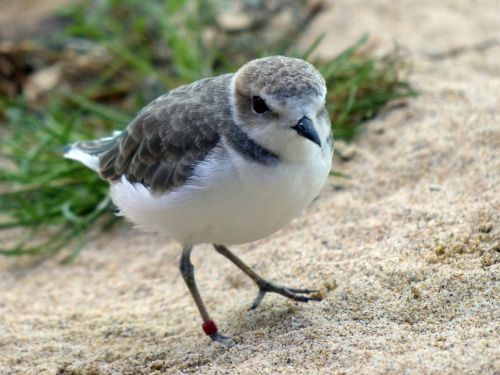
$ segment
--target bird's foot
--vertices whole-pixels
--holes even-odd
[[[221,334],[218,332],[215,333],[209,336],[214,342],[217,342],[221,344],[227,348],[231,347],[235,344],[234,343],[230,336],[225,336]]]
[[[256,282],[259,288],[259,291],[257,296],[253,302],[249,310],[256,309],[260,304],[264,297],[266,293],[270,292],[279,294],[290,299],[300,302],[317,301],[321,301],[322,297],[317,290],[291,288],[280,286],[268,281],[263,280]]]
[[[226,347],[230,347],[234,344],[231,338],[223,335],[218,332],[218,328],[216,324],[213,320],[209,319],[202,324],[202,328],[206,335],[208,335],[212,340],[221,344],[225,346]]]

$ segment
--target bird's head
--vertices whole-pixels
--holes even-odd
[[[232,81],[233,119],[251,138],[283,159],[292,160],[302,160],[312,153],[321,152],[323,147],[328,147],[326,139],[330,133],[330,122],[325,106],[326,85],[323,77],[311,64],[303,60],[281,56],[272,56],[251,61],[240,68],[234,76]]]

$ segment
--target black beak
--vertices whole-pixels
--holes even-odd
[[[303,116],[299,121],[292,129],[296,130],[298,134],[310,140],[321,148],[321,142],[319,138],[319,136],[314,127],[313,123],[310,118]]]

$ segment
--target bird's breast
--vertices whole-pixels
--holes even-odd
[[[193,175],[186,185],[175,191],[159,197],[146,198],[147,204],[143,202],[135,205],[141,207],[142,212],[148,209],[149,215],[126,212],[114,198],[123,213],[139,226],[149,231],[164,231],[183,244],[212,243],[228,245],[254,241],[268,236],[284,227],[304,209],[319,193],[327,178],[331,165],[331,160],[315,157],[300,163],[280,163],[268,166],[246,160],[238,155],[226,150],[208,158],[197,166]]]

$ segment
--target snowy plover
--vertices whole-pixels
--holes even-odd
[[[180,270],[201,315],[204,332],[216,341],[227,342],[208,313],[195,283],[194,270],[190,257],[193,246],[202,243],[212,243],[216,251],[231,261],[257,284],[259,292],[251,307],[256,309],[267,292],[277,293],[297,301],[319,300],[312,290],[283,287],[265,280],[227,249],[226,245],[238,244],[261,239],[281,229],[302,211],[319,193],[330,171],[333,151],[333,141],[328,114],[325,108],[326,85],[320,73],[310,64],[302,60],[280,56],[274,56],[251,61],[240,68],[236,73],[207,78],[173,90],[159,97],[143,109],[124,131],[115,133],[112,137],[69,145],[64,156],[83,163],[111,182],[111,197],[122,215],[144,230],[165,232],[184,246],[180,260]]]

